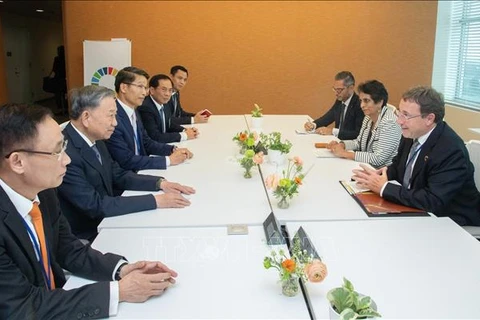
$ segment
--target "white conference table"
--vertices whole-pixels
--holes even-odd
[[[266,133],[277,131],[282,132],[282,140],[288,139],[293,145],[288,157],[299,156],[304,160],[304,172],[313,166],[299,189],[299,193],[290,200],[290,207],[286,209],[277,209],[278,199],[274,198],[273,192],[269,192],[274,212],[281,223],[299,221],[344,220],[360,220],[369,218],[357,203],[346,191],[338,181],[343,180],[350,181],[353,169],[359,168],[360,163],[350,160],[332,157],[330,151],[323,149],[315,149],[314,144],[318,142],[326,143],[333,140],[338,141],[337,137],[314,134],[297,134],[296,130],[302,132],[304,123],[310,118],[305,115],[265,115],[261,130]],[[261,166],[265,176],[273,173],[281,174],[285,166],[278,167],[267,162]],[[401,216],[382,217],[382,219],[395,219],[402,218]],[[251,115],[246,115],[248,124],[251,125]],[[426,217],[408,217],[412,219],[423,219]],[[250,131],[255,129],[250,127]]]
[[[99,231],[104,228],[155,227],[202,226],[224,226],[228,224],[241,224],[260,225],[271,212],[257,168],[252,168],[252,178],[246,180],[243,176],[244,169],[238,164],[239,149],[232,139],[234,135],[246,128],[245,120],[242,114],[237,116],[211,116],[209,123],[196,125],[200,131],[200,138],[183,142],[178,145],[189,148],[194,154],[193,158],[182,164],[170,167],[166,170],[144,170],[139,173],[162,176],[169,180],[194,187],[196,191],[195,195],[185,196],[192,202],[189,207],[179,209],[169,208],[151,210],[103,219],[98,227]],[[133,191],[127,191],[122,195],[127,196],[145,194],[151,192]]]
[[[166,170],[144,170],[140,173],[163,176],[169,180],[192,186],[196,189],[196,194],[189,196],[191,206],[181,209],[157,209],[103,219],[97,229],[120,228],[201,226],[224,226],[230,224],[260,225],[271,211],[257,168],[252,168],[253,177],[249,179],[243,178],[243,169],[238,162],[238,147],[232,138],[236,133],[247,129],[247,123],[250,124],[250,116],[234,115],[232,116],[212,116],[208,124],[199,124],[200,135],[198,139],[185,141],[179,144],[190,149],[194,154],[194,158],[183,164],[170,167]],[[315,155],[314,142],[328,142],[337,138],[330,136],[323,136],[315,134],[297,134],[295,130],[301,130],[307,118],[305,115],[264,115],[263,127],[259,132],[269,133],[275,131],[280,131],[283,139],[289,139],[293,144],[289,157],[297,155],[303,159],[305,170],[313,166],[296,196],[292,200],[289,209],[278,209],[277,201],[269,190],[269,196],[274,212],[282,224],[288,221],[354,220],[370,219],[340,184],[338,180],[350,180],[353,168],[359,168],[359,162],[336,158],[320,158]],[[268,155],[261,167],[265,178],[272,173],[281,173],[283,167],[268,164]],[[148,192],[126,191],[123,196],[144,194]],[[403,218],[394,216],[383,219]]]
[[[278,282],[278,271],[263,269],[263,258],[272,250],[266,243],[262,227],[249,227],[248,235],[227,235],[227,227],[214,228],[179,228],[105,229],[101,231],[91,246],[103,252],[111,251],[125,256],[132,262],[140,260],[160,260],[178,273],[177,283],[166,291],[162,296],[150,299],[144,303],[121,303],[116,318],[121,319],[293,319],[310,319],[305,300],[301,293],[294,297],[286,297],[281,294],[281,287]],[[64,287],[69,290],[92,282],[72,275]],[[274,246],[278,249],[286,246]]]
[[[320,319],[327,318],[329,305],[326,295],[330,289],[341,286],[344,277],[350,280],[358,292],[371,296],[375,301],[383,319],[441,319],[480,318],[480,306],[478,299],[480,284],[480,243],[448,218],[426,219],[396,219],[395,220],[342,221],[295,223],[287,223],[287,228],[291,238],[301,225],[326,264],[329,273],[325,281],[319,284],[307,283],[308,294],[315,316]]]

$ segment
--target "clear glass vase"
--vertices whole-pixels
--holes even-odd
[[[252,178],[251,169],[251,167],[247,168],[245,168],[244,177],[244,178],[248,179]]]
[[[280,200],[277,205],[279,207],[277,208],[283,209],[287,209],[289,206],[289,202],[286,196],[282,196]]]
[[[292,277],[292,276],[283,281],[282,279],[282,294],[289,297],[292,297],[297,295],[299,291],[299,281],[297,277]]]

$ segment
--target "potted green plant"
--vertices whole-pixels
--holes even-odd
[[[258,104],[254,104],[254,108],[255,107],[251,112],[252,117],[251,122],[252,128],[256,128],[257,129],[261,128],[263,123],[263,119],[262,108],[260,108]]]
[[[345,320],[374,318],[380,318],[381,316],[377,311],[377,307],[374,301],[368,296],[366,296],[355,291],[352,283],[347,278],[343,278],[344,282],[342,287],[331,289],[327,294],[327,298],[330,303],[330,319],[338,319]]]
[[[283,165],[285,161],[287,155],[290,151],[292,144],[289,140],[282,141],[280,132],[273,132],[269,134],[260,134],[262,145],[268,150],[267,152],[269,159],[270,163],[279,165]]]

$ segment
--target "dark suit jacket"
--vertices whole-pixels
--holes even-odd
[[[156,209],[156,201],[152,195],[147,195],[128,197],[114,196],[114,190],[139,190],[156,191],[159,177],[141,175],[122,169],[111,157],[103,141],[97,141],[96,145],[102,159],[102,163],[99,162],[93,150],[69,123],[63,131],[65,139],[69,141],[66,151],[72,161],[67,167],[67,171],[62,184],[57,188],[62,212],[67,218],[75,235],[83,239],[93,240],[97,234],[97,227],[103,218],[152,209]]]
[[[360,131],[364,117],[364,114],[360,106],[360,100],[357,94],[355,92],[350,101],[347,110],[342,127],[339,132],[338,137],[341,140],[351,140],[356,139]],[[326,127],[335,121],[335,128],[339,128],[342,105],[341,101],[336,100],[332,107],[331,107],[329,111],[321,117],[313,121],[317,127]]]
[[[184,124],[191,124],[191,118],[195,116],[195,114],[193,113],[187,112],[182,108],[180,100],[180,94],[177,90],[176,94],[172,95],[172,96],[168,103],[169,107],[173,112],[172,123],[179,125]]]
[[[46,288],[42,273],[40,264],[37,259],[29,236],[23,223],[23,219],[6,194],[0,186],[0,319],[62,319],[101,318],[108,317],[110,293],[109,283],[112,279],[112,274],[117,263],[123,257],[108,253],[104,255],[88,246],[83,245],[70,231],[70,227],[66,219],[61,213],[56,195],[53,189],[46,190],[38,194],[43,220],[45,235],[49,247],[51,258],[51,264],[57,288],[61,288],[65,283],[65,276],[62,268],[68,270],[77,275],[101,282],[68,291],[60,289],[50,291]]]
[[[439,122],[422,147],[414,166],[409,190],[401,186],[388,183],[383,192],[383,197],[388,200],[428,211],[438,216],[448,216],[461,225],[473,225],[480,226],[480,195],[475,186],[473,175],[474,169],[463,141],[444,121]],[[388,180],[395,180],[402,183],[408,156],[413,140],[402,137],[397,154],[387,172]]]
[[[137,112],[137,128],[140,144],[140,154],[135,156],[135,151],[134,132],[130,120],[120,104],[117,102],[117,126],[110,139],[105,141],[108,149],[112,157],[123,169],[136,171],[144,169],[166,169],[166,161],[164,156],[169,156],[172,152],[174,147],[170,145],[158,142],[151,139],[148,135]],[[149,157],[149,155],[160,155],[160,157]]]
[[[142,105],[138,108],[138,112],[140,115],[143,123],[148,135],[155,141],[166,143],[171,142],[179,142],[181,138],[180,132],[184,131],[183,127],[177,124],[171,123],[172,113],[171,105],[165,104],[163,108],[164,112],[166,129],[165,130],[158,110],[151,96],[147,96]],[[166,131],[164,133],[162,129]]]

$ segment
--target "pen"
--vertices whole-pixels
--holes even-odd
[[[311,128],[308,130],[309,132],[313,131],[313,124],[310,118],[307,117],[307,123],[310,125],[307,127]]]

